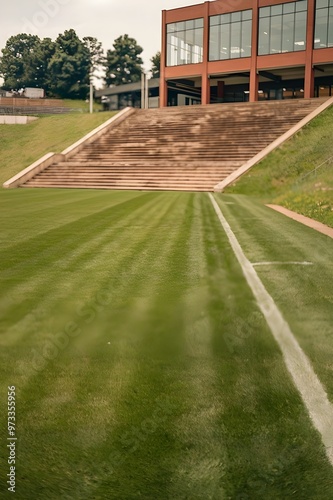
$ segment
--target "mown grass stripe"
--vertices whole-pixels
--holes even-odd
[[[332,430],[333,414],[333,406],[328,399],[327,395],[322,385],[314,371],[309,360],[300,347],[289,327],[276,305],[273,299],[267,291],[256,272],[253,266],[246,257],[238,241],[214,197],[209,193],[210,198],[216,213],[227,236],[235,254],[242,268],[244,275],[271,330],[273,335],[280,347],[284,357],[286,365],[303,400],[315,427],[320,434],[330,463],[333,465],[333,434]]]
[[[177,444],[173,442],[171,447],[170,439],[179,407],[178,403],[182,377],[178,360],[183,352],[182,326],[177,320],[181,317],[180,304],[173,292],[175,283],[179,284],[177,293],[185,293],[189,285],[188,279],[178,282],[180,274],[192,279],[187,272],[187,250],[179,256],[179,247],[188,248],[188,220],[191,215],[191,202],[193,195],[175,195],[171,198],[160,195],[163,208],[157,203],[155,214],[151,214],[154,230],[147,239],[141,255],[133,250],[133,266],[128,268],[130,277],[117,292],[123,297],[128,296],[126,319],[122,311],[122,323],[118,322],[117,331],[110,331],[112,339],[110,349],[115,349],[115,353],[105,355],[105,361],[120,358],[125,371],[125,381],[122,385],[122,393],[113,397],[114,378],[112,362],[106,383],[112,389],[112,404],[115,409],[112,421],[108,422],[108,434],[95,452],[104,454],[106,460],[87,471],[88,483],[75,486],[75,493],[82,499],[102,496],[108,491],[109,498],[128,499],[133,490],[140,490],[143,497],[160,498],[168,489],[173,471],[163,465],[167,458],[171,462],[179,460]],[[88,373],[79,389],[80,394],[92,379]],[[159,230],[157,226],[160,218],[164,219],[164,227],[168,226],[168,231]],[[92,480],[96,470],[99,474],[99,484],[94,485]],[[107,316],[113,325],[111,310]],[[107,339],[105,330],[100,332],[102,337]],[[176,385],[178,390],[170,391]]]
[[[159,499],[284,498],[331,498],[333,470],[325,455],[323,446],[283,361],[283,356],[260,311],[208,196],[200,193],[152,193],[138,201],[137,209],[132,202],[101,216],[105,223],[100,225],[81,216],[100,212],[118,198],[118,193],[100,193],[94,201],[53,209],[51,199],[44,208],[49,230],[62,222],[78,219],[73,228],[73,249],[39,264],[37,271],[51,276],[38,296],[34,276],[17,276],[17,284],[31,285],[33,311],[43,307],[44,311],[36,325],[21,323],[17,328],[17,341],[13,342],[11,326],[16,322],[16,315],[5,308],[4,318],[9,328],[2,332],[0,374],[4,385],[17,384],[20,485],[17,498],[29,497],[43,500],[107,498],[114,500],[127,500],[131,498]],[[25,385],[32,349],[41,349],[48,333],[57,335],[68,321],[78,322],[77,305],[85,307],[82,331],[59,351],[58,355]],[[261,247],[265,233],[256,227],[255,203],[250,203],[245,213],[253,213],[247,251],[262,251],[265,260],[283,260],[284,255],[267,256]],[[46,229],[43,217],[29,227],[17,226],[16,242]],[[19,223],[28,211],[25,202],[9,196]],[[235,225],[243,219],[239,201],[237,197],[230,211],[239,210]],[[321,269],[317,265],[303,269],[303,276]],[[14,296],[18,305],[23,297],[17,285]],[[277,270],[293,276],[294,267]],[[271,222],[264,212],[257,223]],[[1,412],[1,429],[5,429],[5,412]],[[2,461],[7,461],[4,448],[0,453]],[[68,201],[77,194],[68,190]],[[95,297],[103,299],[99,305],[93,302]],[[51,274],[56,266],[63,272]],[[88,231],[91,238],[79,238]],[[302,256],[288,255],[288,261]],[[312,255],[305,253],[306,260],[312,260]],[[85,322],[96,307],[95,315]],[[272,269],[263,267],[263,275]]]
[[[133,295],[135,282],[140,275],[139,270],[147,268],[154,254],[150,249],[152,240],[162,220],[174,203],[173,199],[164,200],[150,195],[150,201],[142,200],[137,210],[131,210],[125,217],[121,213],[108,230],[107,237],[102,231],[104,248],[96,247],[95,233],[91,233],[91,239],[82,246],[87,255],[87,259],[90,263],[89,274],[94,277],[88,281],[81,268],[75,273],[70,273],[70,288],[64,287],[67,274],[51,275],[53,279],[48,278],[47,283],[40,284],[38,289],[34,288],[30,282],[25,286],[30,286],[29,293],[38,297],[40,292],[42,298],[38,305],[38,309],[32,311],[26,316],[22,310],[23,318],[7,329],[6,346],[19,348],[20,344],[29,340],[29,344],[38,344],[36,355],[32,356],[33,364],[48,366],[42,360],[38,361],[43,355],[43,347],[52,343],[52,335],[58,335],[63,338],[66,324],[65,318],[72,318],[80,327],[85,325],[91,329],[91,322],[100,324],[110,306],[115,310],[120,307],[126,295],[125,291],[130,289]],[[88,351],[90,345],[95,345],[101,332],[97,337],[93,328],[89,336],[81,335],[80,346]],[[37,323],[38,315],[53,317],[52,323],[47,332],[38,330]],[[128,244],[133,227],[132,222],[138,218],[142,221],[142,229],[136,233],[136,237]],[[25,367],[24,376],[27,381],[35,371]],[[120,236],[114,237],[113,233],[115,228],[122,228]],[[45,297],[45,287],[49,288],[52,282],[52,292]],[[92,263],[91,254],[96,254],[96,262]],[[51,312],[55,310],[59,311],[56,317]],[[97,231],[97,241],[101,236],[100,231]],[[64,270],[68,267],[64,258]],[[97,269],[102,262],[102,270]],[[137,283],[142,284],[141,277]],[[152,219],[154,223],[148,223]],[[165,238],[169,237],[166,232]],[[119,313],[123,314],[122,308]],[[81,249],[81,245],[76,248]]]
[[[208,314],[211,289],[208,285],[209,275],[206,244],[209,233],[203,214],[207,209],[206,199],[197,193],[194,198],[187,245],[188,258],[187,267],[187,281],[193,284],[186,292],[181,302],[185,343],[186,370],[182,372],[183,400],[184,408],[176,422],[174,431],[178,445],[181,450],[181,459],[177,462],[169,489],[169,498],[224,498],[223,475],[227,461],[223,437],[223,428],[219,423],[220,412],[223,407],[223,393],[216,390],[216,381],[215,358],[212,348],[212,318]]]
[[[34,189],[25,190],[2,190],[0,198],[0,210],[2,214],[2,231],[0,235],[1,248],[5,249],[26,240],[27,241],[38,235],[42,236],[50,230],[74,222],[83,217],[118,205],[122,203],[141,196],[144,193],[119,191],[110,196],[110,191],[78,190],[66,190]],[[24,213],[21,212],[24,205]]]
[[[5,269],[2,273],[2,278],[6,285],[3,295],[2,307],[10,308],[18,321],[25,318],[30,304],[39,299],[41,305],[45,300],[45,289],[52,286],[52,296],[53,306],[55,295],[61,299],[65,296],[71,294],[86,281],[87,277],[81,274],[85,266],[88,273],[94,272],[95,282],[99,279],[103,280],[104,270],[109,266],[100,264],[100,259],[91,258],[91,254],[96,255],[110,253],[110,257],[117,259],[126,243],[127,233],[123,230],[127,227],[132,227],[137,219],[141,217],[141,213],[148,213],[156,205],[154,194],[145,198],[126,200],[102,211],[98,211],[89,216],[79,217],[74,221],[52,230],[48,230],[43,236],[36,236],[31,240],[22,242],[14,247],[3,252],[1,266]],[[25,249],[29,246],[33,246],[27,256]],[[17,302],[18,296],[22,297],[18,307]],[[142,221],[149,221],[148,214]],[[49,268],[46,275],[44,267]],[[16,280],[19,272],[20,280]],[[79,238],[80,246],[76,245]]]

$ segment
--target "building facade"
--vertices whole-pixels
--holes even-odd
[[[104,110],[121,110],[128,106],[136,108],[144,107],[151,108],[159,108],[159,93],[160,79],[155,78],[153,79],[146,80],[147,89],[143,89],[141,82],[132,83],[108,87],[95,91],[95,97],[101,100]],[[146,101],[143,106],[142,98],[143,92],[146,93]]]
[[[288,0],[219,0],[162,12],[162,39],[160,93],[160,106],[195,104],[210,104],[219,102],[252,101],[263,99],[276,99],[322,97],[333,95],[333,0],[299,0],[292,2]]]

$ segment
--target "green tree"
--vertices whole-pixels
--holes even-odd
[[[86,48],[89,52],[90,66],[90,78],[94,77],[99,79],[100,77],[96,72],[104,65],[105,61],[104,52],[102,47],[102,43],[98,41],[96,37],[83,37],[83,41]]]
[[[159,78],[160,76],[160,70],[161,58],[161,54],[162,53],[158,52],[150,59],[151,64],[152,62],[151,71],[151,78]]]
[[[76,34],[75,30],[71,29],[59,35],[55,43],[55,52],[50,61],[48,67],[51,80],[50,88],[53,94],[60,97],[65,98],[81,99],[86,98],[89,87],[90,61],[90,55],[89,51],[85,45]]]
[[[12,89],[17,90],[23,87],[36,85],[35,75],[31,69],[31,61],[40,47],[41,42],[38,36],[22,33],[11,37],[7,40],[5,48],[2,51],[2,56],[0,60],[0,74],[4,79],[4,83],[3,87],[8,90]]]
[[[44,38],[36,48],[30,55],[29,63],[26,68],[26,73],[30,82],[34,82],[32,86],[37,87],[44,88],[46,92],[49,92],[51,84],[51,81],[49,73],[49,64],[55,52],[56,48],[55,42],[54,42],[49,38]]]
[[[131,38],[126,34],[119,37],[113,42],[113,49],[107,51],[106,64],[105,62],[106,72],[105,80],[107,85],[118,85],[140,81],[141,76],[143,61],[140,55],[143,51],[142,47],[139,46],[134,38]]]

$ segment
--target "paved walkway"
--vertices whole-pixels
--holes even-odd
[[[278,205],[268,204],[266,206],[275,210],[301,223],[322,233],[332,238],[333,238],[333,229],[323,224],[308,217],[304,216]]]

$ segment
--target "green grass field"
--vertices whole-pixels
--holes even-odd
[[[252,499],[333,499],[333,472],[318,434],[287,371],[281,353],[255,301],[206,193],[162,193],[20,189],[0,192],[1,216],[1,330],[0,371],[1,387],[1,498],[11,498],[6,492],[7,456],[7,386],[16,386],[17,436],[17,499],[171,499]],[[250,262],[277,261],[281,263],[256,268],[258,274],[279,307],[333,402],[332,356],[333,358],[333,240],[268,209],[260,202],[243,195],[215,195]],[[291,265],[290,261],[311,261],[309,266]]]
[[[269,155],[234,184],[226,189],[226,193],[244,194],[256,197],[265,203],[272,202],[278,204],[333,227],[333,144],[332,140],[333,120],[333,106],[315,119],[284,145]],[[313,170],[330,158],[332,160],[321,167],[318,171],[308,175]]]

